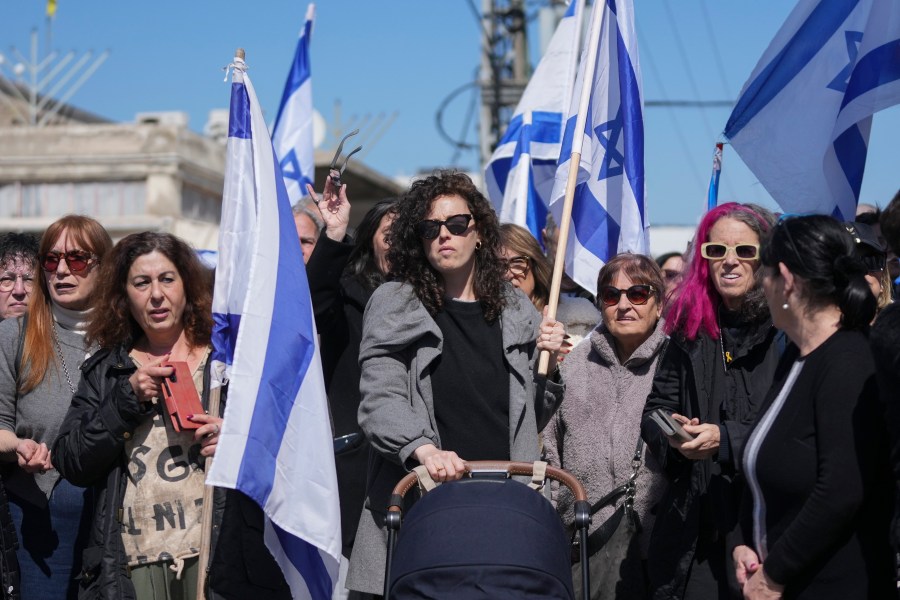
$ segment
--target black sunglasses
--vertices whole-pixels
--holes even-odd
[[[653,294],[654,290],[653,286],[646,284],[638,284],[623,290],[617,288],[613,286],[604,286],[599,289],[599,299],[604,306],[613,306],[619,303],[620,297],[624,293],[628,301],[635,305],[643,305],[647,303]]]
[[[60,263],[64,259],[69,269],[74,273],[84,272],[97,257],[92,253],[80,250],[71,250],[65,253],[53,252],[48,252],[40,257],[40,263],[41,267],[44,271],[51,272],[56,272]]]
[[[459,214],[448,217],[446,220],[426,220],[420,221],[417,225],[417,230],[420,237],[430,240],[438,237],[441,227],[445,226],[450,233],[454,235],[462,235],[468,228],[470,222],[473,218],[471,214]]]

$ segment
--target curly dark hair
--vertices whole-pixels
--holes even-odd
[[[39,251],[39,242],[37,237],[29,233],[7,232],[0,235],[0,266],[4,266],[11,261],[20,260],[33,268],[37,266],[37,258]]]
[[[130,348],[145,334],[131,314],[126,288],[129,269],[138,257],[155,252],[162,254],[174,264],[183,282],[186,303],[182,321],[188,343],[194,348],[210,344],[213,323],[211,310],[212,298],[209,283],[209,274],[194,251],[186,242],[169,233],[142,232],[126,236],[117,243],[101,266],[100,276],[95,293],[92,314],[94,318],[89,322],[86,335],[89,343],[96,342],[102,347],[112,347],[120,345]]]
[[[397,204],[396,215],[390,230],[388,258],[394,280],[409,283],[431,316],[442,310],[445,290],[443,278],[428,261],[423,242],[417,231],[418,222],[423,221],[431,208],[432,201],[443,196],[458,196],[466,200],[482,245],[475,254],[474,292],[480,303],[486,320],[491,322],[498,318],[506,303],[504,269],[497,257],[501,247],[498,219],[490,203],[466,174],[455,171],[439,171],[424,179],[415,181]]]

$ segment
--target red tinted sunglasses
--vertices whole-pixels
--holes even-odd
[[[89,267],[91,263],[97,259],[97,256],[89,252],[78,250],[71,250],[65,253],[53,252],[49,252],[41,256],[40,263],[42,269],[47,272],[53,272],[57,271],[59,264],[64,259],[70,271],[74,273],[79,273],[84,271]]]
[[[653,286],[645,284],[637,284],[625,289],[619,289],[613,286],[603,286],[599,291],[599,299],[602,304],[606,306],[613,306],[619,303],[621,295],[625,294],[628,301],[635,305],[642,305],[647,303],[654,292]]]

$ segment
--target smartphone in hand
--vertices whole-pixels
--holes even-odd
[[[652,410],[649,416],[660,428],[665,435],[683,442],[687,442],[693,440],[694,436],[685,431],[680,423],[673,418],[669,413],[660,408]]]
[[[189,415],[204,413],[199,395],[193,382],[188,363],[175,361],[166,363],[162,366],[169,366],[173,368],[173,374],[163,380],[163,395],[166,409],[171,419],[173,427],[176,432],[189,429],[198,429],[202,424],[187,420]]]

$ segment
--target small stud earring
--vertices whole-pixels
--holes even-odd
[[[783,311],[784,310],[788,310],[789,309],[789,305],[786,301],[782,306]]]

